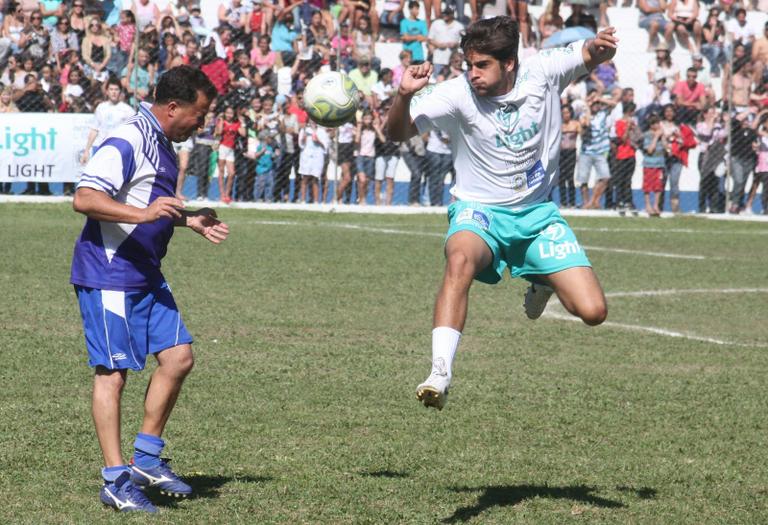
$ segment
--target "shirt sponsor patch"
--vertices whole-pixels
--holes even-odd
[[[539,159],[526,173],[526,177],[527,183],[528,188],[534,187],[542,182],[545,178],[546,172],[543,167],[542,163]]]

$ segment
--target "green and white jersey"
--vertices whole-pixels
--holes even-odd
[[[520,65],[515,86],[509,93],[498,97],[480,97],[474,93],[465,75],[423,89],[412,98],[410,109],[411,117],[420,133],[435,129],[447,132],[451,137],[451,147],[457,178],[451,192],[457,199],[510,207],[523,207],[547,200],[551,187],[556,181],[561,133],[561,115],[560,94],[571,81],[587,73],[582,54],[583,40],[565,47],[542,51]]]

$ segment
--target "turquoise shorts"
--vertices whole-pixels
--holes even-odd
[[[533,282],[542,282],[537,276],[550,274],[574,267],[592,267],[574,233],[553,202],[547,202],[516,210],[468,201],[456,201],[448,208],[449,229],[446,236],[446,243],[449,237],[459,231],[471,231],[483,239],[493,253],[493,263],[474,276],[478,281],[494,284],[501,280],[504,270],[508,267],[511,277],[522,277]]]

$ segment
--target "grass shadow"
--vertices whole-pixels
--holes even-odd
[[[657,492],[654,488],[644,487],[636,488],[628,486],[617,486],[616,489],[620,491],[633,494],[640,499],[656,499]]]
[[[165,507],[177,507],[178,503],[185,500],[204,499],[219,498],[219,489],[223,486],[231,482],[256,483],[264,483],[272,480],[274,478],[267,476],[235,475],[235,476],[212,475],[194,474],[183,478],[193,489],[192,497],[186,498],[178,498],[157,493],[152,494],[152,501],[157,505]]]
[[[401,479],[410,477],[410,473],[403,471],[395,471],[387,469],[383,469],[381,470],[360,472],[360,475],[369,477],[390,478],[397,478]]]
[[[626,506],[622,503],[594,495],[595,488],[582,485],[561,487],[522,485],[508,486],[456,487],[450,489],[456,492],[480,492],[475,505],[459,508],[449,517],[441,521],[445,523],[466,522],[491,508],[496,507],[514,506],[528,499],[539,498],[571,500],[605,508],[621,508]]]

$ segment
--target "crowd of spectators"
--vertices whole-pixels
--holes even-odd
[[[220,0],[0,0],[0,111],[95,113],[96,122],[82,161],[115,123],[140,102],[150,102],[155,80],[167,69],[184,63],[202,68],[221,95],[211,107],[202,130],[185,144],[176,144],[180,167],[179,195],[185,198],[207,198],[210,175],[217,172],[220,200],[327,202],[334,197],[343,202],[392,204],[396,168],[401,160],[412,174],[407,203],[443,205],[446,177],[453,177],[449,136],[437,131],[402,144],[389,141],[384,133],[387,110],[406,66],[428,59],[433,62],[435,83],[461,75],[464,62],[458,45],[465,26],[475,19],[501,15],[513,15],[520,23],[523,58],[534,53],[559,31],[577,27],[593,30],[608,24],[608,0],[570,0],[562,17],[560,0],[549,0],[539,18],[531,16],[525,0],[385,0]],[[725,212],[724,174],[731,174],[730,213],[750,212],[759,185],[768,177],[768,26],[758,35],[747,22],[747,9],[768,10],[768,0],[700,0],[617,0],[639,11],[639,25],[648,31],[648,49],[655,56],[648,67],[648,84],[639,92],[623,84],[615,64],[608,62],[567,88],[563,95],[563,134],[558,198],[562,206],[633,209],[631,182],[638,158],[642,161],[646,211],[655,216],[663,206],[666,190],[672,211],[679,209],[679,175],[695,149],[700,175],[699,212]],[[339,69],[346,71],[362,93],[361,110],[356,121],[334,130],[315,126],[302,107],[303,89],[316,72]],[[401,46],[397,66],[383,68],[376,46],[396,42]],[[328,162],[337,154],[342,174],[332,196],[326,177]],[[682,71],[671,55],[674,48],[690,52],[692,66]],[[182,195],[186,176],[196,177],[196,195]],[[46,184],[28,186],[27,193],[47,193]],[[764,211],[768,192],[762,191]],[[745,182],[754,173],[749,191]]]

